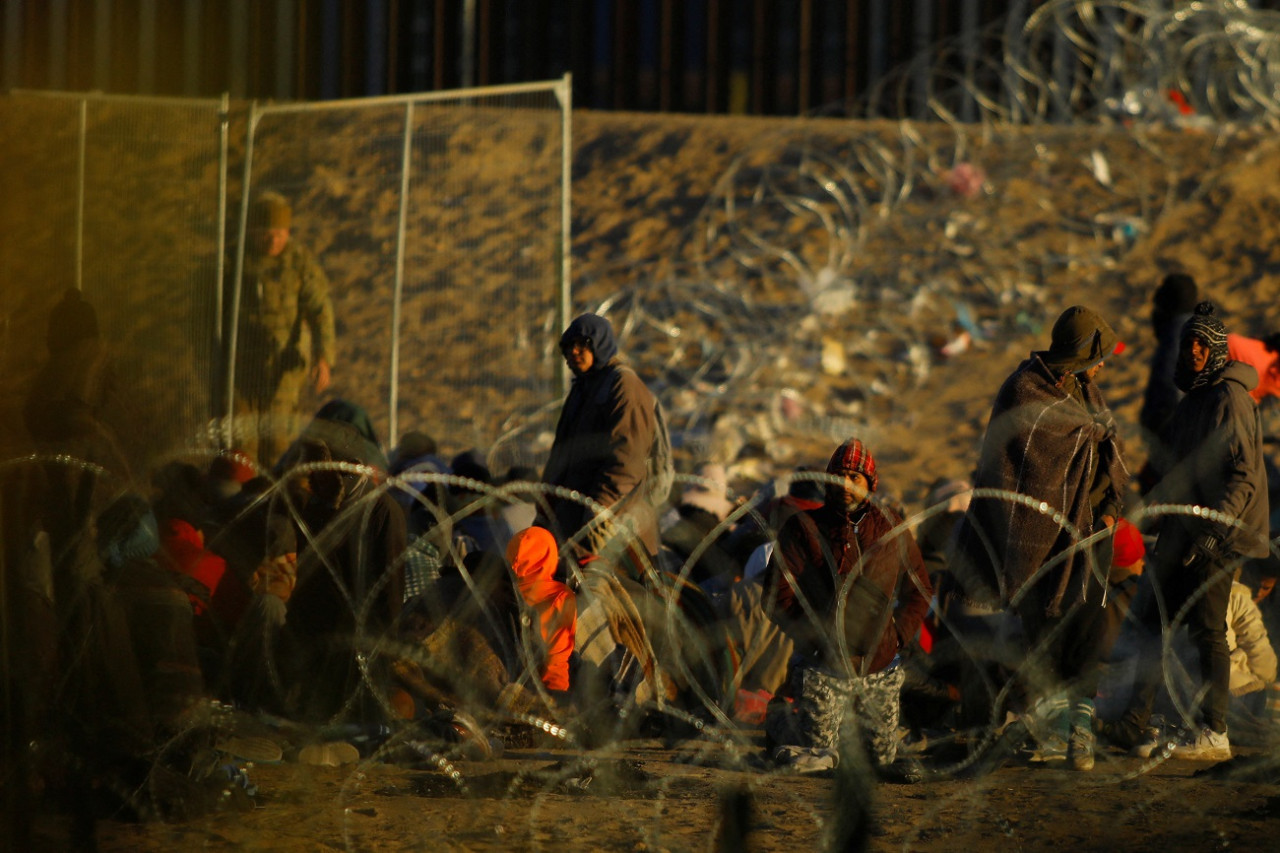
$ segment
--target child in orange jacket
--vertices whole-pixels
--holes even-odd
[[[575,646],[577,614],[576,595],[564,584],[554,579],[559,557],[555,537],[542,527],[530,527],[518,533],[510,540],[506,552],[507,561],[511,566],[518,589],[524,601],[537,615],[547,654],[540,677],[547,690],[557,693],[567,692],[570,686],[569,660]]]

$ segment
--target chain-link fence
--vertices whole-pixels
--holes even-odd
[[[130,460],[140,465],[189,442],[209,420],[217,365],[219,273],[225,204],[228,100],[178,100],[61,94],[16,93],[0,100],[0,142],[5,168],[4,240],[0,242],[0,269],[6,283],[1,297],[7,325],[3,354],[9,380],[23,380],[46,352],[67,342],[64,329],[47,328],[47,311],[65,290],[76,287],[97,310],[101,335],[112,351],[115,381],[114,404],[120,409],[122,446]]]
[[[366,408],[379,435],[393,444],[400,433],[413,429],[487,447],[513,412],[535,409],[555,397],[559,363],[554,346],[567,306],[569,79],[562,81],[428,95],[302,105],[255,106],[250,116],[240,233],[245,252],[234,252],[230,306],[242,321],[232,326],[231,358],[238,364],[226,391],[233,410],[246,385],[270,383],[270,362],[253,363],[240,332],[252,318],[253,205],[264,191],[278,192],[293,206],[292,242],[304,247],[323,268],[336,318],[336,353],[331,394]],[[307,381],[301,407],[304,414],[320,403]],[[492,313],[458,311],[461,304],[492,306]],[[461,321],[461,314],[484,319]]]

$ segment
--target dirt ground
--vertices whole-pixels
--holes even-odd
[[[911,784],[879,784],[869,791],[828,771],[808,777],[755,770],[743,762],[760,735],[747,730],[725,744],[706,737],[673,745],[651,738],[589,753],[547,748],[510,749],[501,760],[452,762],[453,777],[423,761],[414,767],[368,760],[353,766],[316,768],[290,763],[248,765],[248,776],[259,792],[250,811],[226,810],[187,821],[143,824],[109,821],[98,824],[99,849],[149,851],[197,849],[285,851],[360,850],[597,850],[648,851],[820,849],[861,815],[868,797],[871,812],[847,849],[937,851],[968,849],[1125,851],[1271,849],[1280,812],[1280,788],[1274,763],[1252,750],[1217,768],[1187,761],[1148,762],[1116,753],[1101,756],[1093,772],[1083,773],[1014,759],[994,771]],[[66,837],[53,828],[41,840],[54,851]]]
[[[914,512],[934,478],[964,476],[972,467],[994,389],[1029,351],[1044,347],[1053,317],[1071,303],[1089,304],[1106,313],[1129,348],[1103,372],[1104,388],[1139,467],[1144,452],[1135,427],[1153,341],[1147,321],[1150,289],[1167,270],[1185,269],[1219,302],[1230,328],[1259,336],[1280,327],[1280,223],[1276,190],[1280,148],[1261,131],[1244,129],[911,127],[889,122],[790,121],[580,113],[574,117],[573,254],[576,311],[614,300],[616,322],[641,309],[646,321],[623,342],[644,376],[660,389],[682,435],[682,468],[703,456],[720,457],[741,491],[800,463],[821,463],[837,440],[854,431],[866,437],[877,455],[882,483]],[[104,819],[96,829],[101,850],[594,850],[817,849],[838,817],[858,817],[858,779],[781,775],[746,765],[760,734],[749,730],[670,743],[648,738],[585,754],[596,766],[585,785],[580,750],[511,747],[500,760],[441,766],[369,758],[341,768],[239,762],[258,791],[247,811],[231,807],[185,821],[141,823]],[[1029,765],[1017,758],[989,772],[873,787],[867,850],[1270,850],[1280,815],[1280,774],[1270,751],[1242,750],[1242,756],[1210,775],[1185,760],[1148,763],[1116,754],[1102,756],[1092,774]],[[375,382],[354,342],[376,340],[382,319],[349,284],[363,275],[358,251],[323,255],[334,285],[347,357],[336,393],[349,393]],[[25,266],[20,281],[36,283],[21,296],[5,295],[5,400],[13,401],[39,350],[28,330],[59,292]],[[309,228],[323,246],[334,243],[324,224],[360,214],[371,202],[355,186]],[[42,849],[66,849],[66,815],[48,815],[36,822]],[[947,180],[959,162],[980,166],[986,180],[975,194],[958,193]],[[508,333],[486,316],[477,322],[480,353]],[[974,330],[968,348],[947,357],[940,348],[968,326]],[[439,402],[425,394],[409,402],[426,421]],[[28,214],[9,205],[4,212],[22,229]],[[464,450],[463,440],[441,435],[445,452]],[[845,300],[843,309],[818,309],[822,296]]]

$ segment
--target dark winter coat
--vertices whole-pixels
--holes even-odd
[[[576,376],[562,408],[550,454],[542,479],[546,484],[572,489],[634,521],[640,538],[650,555],[658,553],[657,515],[636,490],[644,480],[656,430],[655,399],[638,375],[615,358],[616,346],[607,326],[592,331],[602,340],[591,339],[598,364],[581,376]],[[563,543],[593,517],[591,510],[578,501],[550,497],[558,541]]]
[[[1174,382],[1175,367],[1179,356],[1181,329],[1191,314],[1181,313],[1161,321],[1155,328],[1156,348],[1150,362],[1150,371],[1139,417],[1141,426],[1155,436],[1162,434],[1164,427],[1183,395]]]
[[[852,580],[862,575],[879,590],[892,608],[889,612],[866,614],[868,620],[880,629],[868,655],[848,660],[855,673],[876,673],[888,666],[902,647],[914,637],[929,606],[932,591],[919,549],[906,529],[888,536],[901,521],[890,511],[867,502],[850,514],[826,505],[790,516],[779,531],[778,551],[767,572],[763,588],[772,598],[772,611],[785,619],[788,632],[796,639],[797,651],[836,663],[840,647],[839,633],[845,628],[836,609],[840,594],[851,600]]]
[[[1243,529],[1185,515],[1165,515],[1159,529],[1158,550],[1164,555],[1181,549],[1205,531],[1221,538],[1223,552],[1234,556],[1261,557],[1268,555],[1269,501],[1259,410],[1249,393],[1258,383],[1255,369],[1241,362],[1229,361],[1216,381],[1191,391],[1180,402],[1171,419],[1165,437],[1177,462],[1149,497],[1152,503],[1194,504],[1216,510],[1243,522]]]
[[[402,556],[406,546],[406,521],[402,510],[387,493],[370,489],[362,482],[363,487],[346,496],[339,507],[327,507],[314,498],[301,512],[306,531],[299,541],[297,588],[289,601],[289,627],[308,635],[366,633],[376,634],[392,623],[399,611],[403,595]]]

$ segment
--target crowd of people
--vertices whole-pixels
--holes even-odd
[[[561,730],[589,745],[650,725],[762,729],[762,762],[801,771],[831,768],[854,743],[887,779],[1009,742],[1038,760],[1089,770],[1101,748],[1223,760],[1233,744],[1271,738],[1264,701],[1275,685],[1272,524],[1258,388],[1275,389],[1276,350],[1232,335],[1186,276],[1171,276],[1156,290],[1152,321],[1159,344],[1141,420],[1149,460],[1132,487],[1123,444],[1104,397],[1105,365],[1123,346],[1103,316],[1080,305],[1061,313],[1045,350],[1030,353],[996,392],[980,455],[968,480],[939,479],[924,505],[910,513],[881,482],[873,450],[855,436],[778,481],[732,490],[726,460],[703,460],[677,478],[661,404],[622,357],[609,320],[591,313],[572,320],[559,342],[573,377],[544,470],[492,471],[476,449],[445,459],[432,436],[412,431],[387,450],[361,405],[329,400],[269,463],[239,447],[163,464],[141,487],[129,479],[98,406],[111,385],[92,307],[71,290],[50,319],[50,357],[24,412],[36,460],[6,474],[6,556],[11,637],[31,652],[9,677],[23,686],[8,729],[23,740],[110,762],[148,755],[210,701],[270,718],[385,735],[410,726],[422,736],[490,755],[504,726]]]

